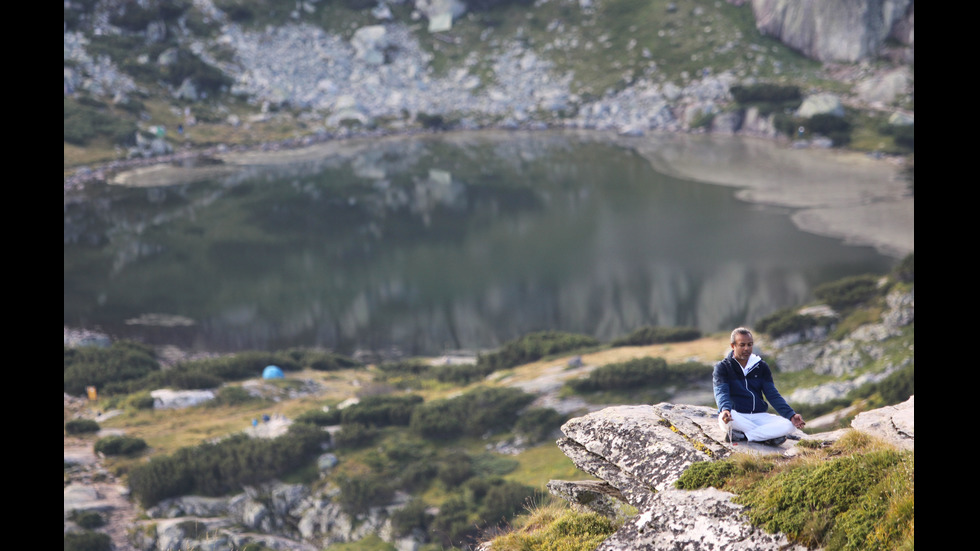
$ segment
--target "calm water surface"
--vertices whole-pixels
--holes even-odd
[[[654,171],[646,160],[629,150],[598,141],[553,134],[516,134],[507,139],[437,137],[383,140],[285,164],[253,165],[191,183],[152,187],[92,186],[79,199],[66,197],[64,217],[64,326],[102,330],[115,336],[203,351],[275,350],[296,346],[320,346],[348,354],[361,350],[429,356],[456,349],[485,350],[532,331],[555,330],[587,334],[608,341],[645,325],[692,326],[708,333],[751,324],[779,309],[811,300],[814,286],[849,275],[887,272],[897,262],[868,247],[845,246],[838,240],[801,233],[791,224],[787,210],[763,208],[735,200],[734,189],[680,180]]]

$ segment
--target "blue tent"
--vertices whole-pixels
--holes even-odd
[[[279,379],[284,378],[284,374],[282,370],[278,367],[274,365],[270,365],[265,367],[262,375],[263,379]]]

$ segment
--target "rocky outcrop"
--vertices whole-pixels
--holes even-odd
[[[670,489],[683,472],[694,462],[718,460],[726,457],[735,449],[725,442],[725,434],[718,425],[716,408],[678,404],[661,403],[657,405],[635,405],[611,407],[569,420],[561,428],[565,436],[557,441],[558,446],[580,469],[607,482],[621,493],[629,504],[643,510],[649,507],[652,499],[659,492]],[[780,448],[749,442],[738,444],[739,449],[765,453],[789,449],[794,442],[788,439]],[[806,437],[804,433],[797,431],[797,438]]]
[[[904,327],[914,323],[914,287],[908,291],[896,290],[889,293],[886,297],[887,310],[882,314],[880,322],[863,324],[842,340],[827,340],[827,333],[817,334],[794,333],[781,336],[773,342],[774,352],[778,359],[779,371],[790,372],[810,370],[818,374],[835,376],[836,380],[813,387],[797,389],[785,397],[793,404],[821,404],[844,396],[850,391],[864,384],[878,382],[911,363],[912,358],[904,354],[897,362],[889,359],[887,341],[901,334]],[[868,364],[869,358],[881,364],[880,369],[855,373]],[[833,318],[838,314],[824,311],[820,316]]]
[[[640,511],[599,547],[599,551],[634,550],[673,550],[742,549],[765,550],[806,549],[793,545],[783,534],[769,534],[751,526],[742,513],[742,507],[731,502],[732,495],[712,488],[690,491],[676,489],[673,484],[691,464],[697,461],[713,461],[725,458],[735,451],[752,453],[794,455],[797,440],[834,441],[847,431],[808,435],[799,430],[779,447],[750,442],[728,444],[717,422],[715,408],[660,403],[653,406],[621,406],[611,407],[572,419],[562,426],[563,437],[557,441],[558,446],[582,470],[600,479],[596,481],[552,481],[547,485],[553,494],[567,499],[577,508],[586,508],[611,516],[623,508],[617,506],[617,499],[635,507]],[[860,414],[850,429],[868,432],[903,449],[914,450],[914,395],[905,403]]]
[[[338,490],[313,491],[308,485],[277,483],[245,488],[243,493],[230,497],[214,498],[186,496],[165,500],[145,511],[150,520],[141,520],[129,534],[130,543],[143,551],[203,548],[232,551],[250,543],[277,550],[314,551],[330,544],[358,541],[372,533],[410,548],[418,545],[411,537],[401,541],[391,535],[390,514],[408,502],[408,496],[397,497],[390,506],[373,508],[366,514],[354,518],[343,511],[338,502]]]
[[[692,491],[670,490],[659,493],[652,500],[649,508],[626,523],[598,547],[596,551],[670,551],[681,549],[693,551],[715,549],[757,551],[805,551],[807,547],[793,544],[783,534],[769,534],[750,525],[742,511],[743,507],[730,501],[731,494],[711,488]]]
[[[914,395],[905,402],[858,414],[851,424],[852,428],[886,440],[901,449],[914,450]]]
[[[756,26],[762,33],[773,37],[810,58],[826,62],[846,62],[851,63],[877,57],[883,52],[886,40],[891,38],[902,43],[907,49],[901,56],[911,61],[914,56],[914,0],[751,0],[756,22]]]

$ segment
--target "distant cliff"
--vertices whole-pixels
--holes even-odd
[[[914,0],[751,0],[757,27],[762,33],[773,37],[813,59],[826,62],[854,62],[886,55],[896,62],[912,63],[914,58]],[[885,46],[889,41],[900,46]]]

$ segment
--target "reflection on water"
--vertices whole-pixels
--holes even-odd
[[[886,272],[895,262],[869,248],[844,246],[836,240],[805,234],[792,227],[787,211],[761,208],[735,200],[731,189],[683,181],[654,171],[649,162],[631,151],[604,142],[557,134],[517,134],[507,137],[433,137],[377,141],[287,163],[250,165],[193,183],[152,187],[101,186],[86,190],[84,200],[65,200],[64,305],[66,327],[98,328],[118,337],[213,351],[320,346],[346,353],[368,350],[434,355],[452,349],[485,350],[532,331],[556,330],[588,334],[607,341],[645,325],[693,326],[710,333],[752,323],[780,308],[809,301],[814,286],[849,275]]]

